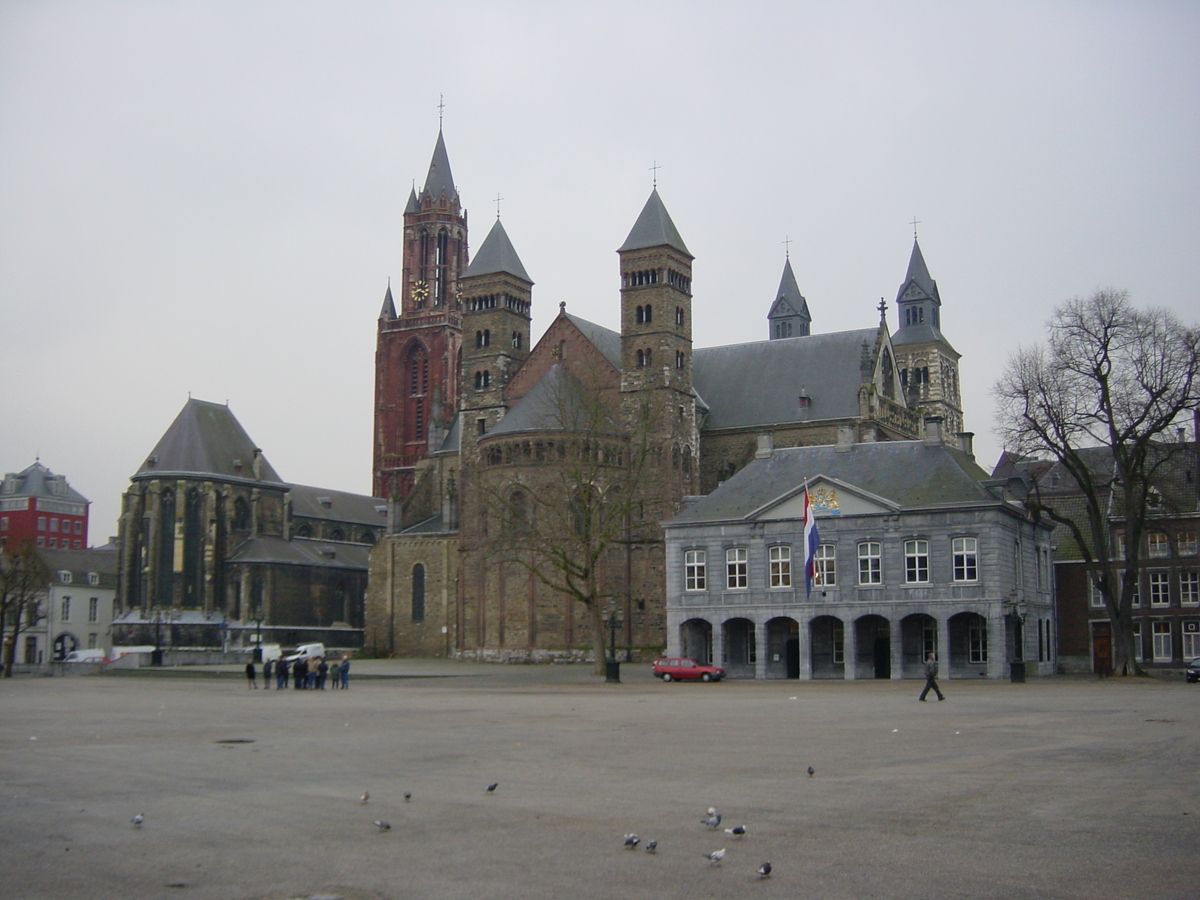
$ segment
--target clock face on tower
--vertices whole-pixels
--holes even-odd
[[[423,306],[428,297],[429,293],[428,287],[424,281],[417,281],[414,286],[412,293],[413,299],[418,306]]]

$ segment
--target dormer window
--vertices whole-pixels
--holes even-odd
[[[68,570],[60,570],[58,574],[59,581],[64,584],[72,584],[72,573]]]
[[[98,573],[92,572],[88,572],[88,580],[89,584],[94,586],[100,584],[100,578]]]

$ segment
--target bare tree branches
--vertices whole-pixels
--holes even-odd
[[[37,622],[40,618],[39,609],[41,597],[47,592],[50,579],[49,571],[35,549],[29,544],[16,551],[0,553],[0,637],[3,641],[3,661],[4,677],[11,678],[18,639],[21,631]]]
[[[1133,308],[1125,292],[1106,290],[1061,305],[1050,319],[1047,345],[1018,349],[993,391],[998,403],[998,431],[1006,448],[1021,457],[1051,457],[1067,472],[1076,490],[1049,493],[1041,482],[1035,483],[1031,506],[1070,530],[1106,603],[1116,639],[1117,665],[1140,671],[1133,648],[1131,609],[1152,493],[1161,468],[1169,464],[1178,447],[1170,442],[1168,433],[1200,405],[1200,329],[1184,326],[1168,310]],[[1124,526],[1124,560],[1114,560],[1109,532],[1115,519]],[[1125,568],[1119,592],[1111,568],[1118,562]]]

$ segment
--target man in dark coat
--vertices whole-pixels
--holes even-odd
[[[925,701],[927,693],[932,689],[937,695],[938,700],[942,702],[945,698],[937,684],[936,679],[938,672],[938,665],[935,654],[931,652],[928,655],[925,666],[926,683],[919,697],[919,701]]]

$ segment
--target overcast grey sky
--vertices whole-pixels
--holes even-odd
[[[997,458],[990,390],[1012,349],[1039,339],[1053,304],[1106,286],[1128,289],[1137,303],[1170,307],[1189,323],[1200,318],[1200,4],[1193,2],[607,2],[603,3],[0,1],[0,471],[19,471],[38,457],[92,501],[91,542],[115,534],[121,491],[188,397],[226,402],[285,480],[365,493],[370,489],[374,330],[388,277],[399,277],[402,211],[411,183],[423,181],[437,134],[439,93],[445,96],[444,136],[477,248],[492,223],[498,193],[506,229],[534,282],[534,335],[541,333],[563,300],[579,316],[617,328],[617,248],[646,200],[657,160],[659,192],[692,253],[696,346],[765,339],[767,313],[783,267],[785,238],[817,332],[872,326],[885,296],[892,325],[917,217],[922,249],[943,298],[943,331],[962,356],[965,416],[985,468]]]

